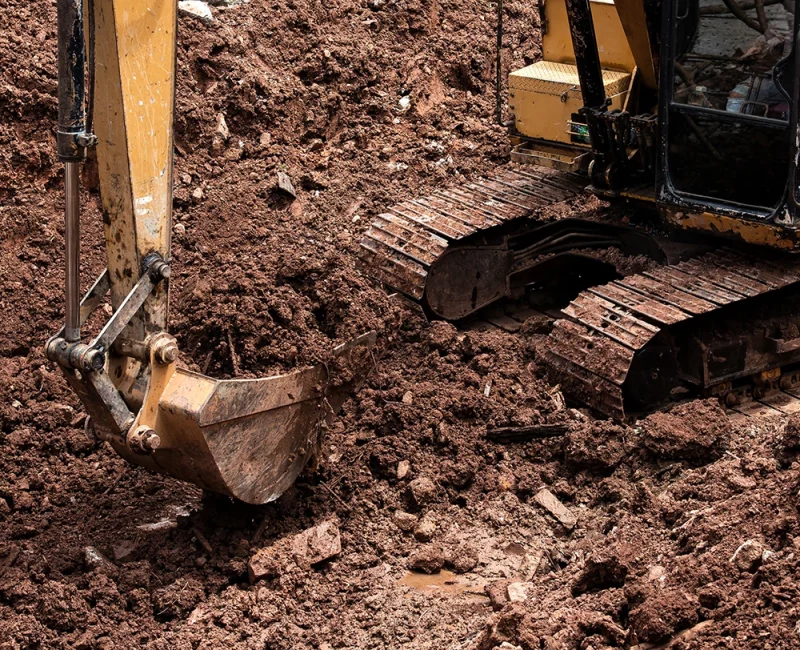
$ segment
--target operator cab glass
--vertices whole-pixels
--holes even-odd
[[[723,0],[702,1],[698,7],[695,0],[674,0],[670,28],[672,43],[665,73],[671,93],[668,104],[666,165],[668,189],[685,200],[751,207],[768,214],[779,208],[784,201],[791,151],[790,122],[795,21],[793,0],[732,13]]]

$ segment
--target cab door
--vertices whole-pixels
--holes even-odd
[[[661,81],[662,87],[660,113],[662,142],[658,183],[660,202],[684,207],[694,212],[728,213],[767,222],[784,213],[795,186],[793,162],[796,144],[791,132],[796,119],[792,109],[795,84],[796,1],[731,14],[722,0],[701,4],[699,19],[688,43],[679,41],[690,15],[687,4],[698,0],[672,0],[665,3]]]

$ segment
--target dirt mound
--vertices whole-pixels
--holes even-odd
[[[372,215],[398,200],[460,178],[484,173],[507,158],[506,132],[493,124],[493,7],[474,1],[352,0],[323,4],[303,0],[215,5],[209,25],[183,15],[179,22],[173,268],[171,321],[187,365],[220,377],[265,375],[325,359],[333,346],[372,328],[380,333],[384,353],[376,372],[328,433],[319,463],[277,502],[257,509],[202,495],[194,488],[128,465],[84,434],[85,413],[57,370],[43,360],[41,345],[60,323],[62,278],[60,168],[55,162],[55,7],[50,3],[9,1],[0,19],[3,82],[0,87],[0,302],[4,310],[0,362],[0,648],[163,649],[494,648],[506,643],[528,649],[621,647],[681,637],[683,647],[790,648],[797,645],[797,423],[784,428],[782,418],[732,425],[711,404],[695,403],[629,426],[615,425],[566,408],[562,396],[536,374],[531,337],[547,323],[528,323],[525,335],[461,330],[444,323],[427,324],[367,280],[354,261],[357,243]],[[540,52],[535,3],[507,2],[505,69],[531,62]],[[315,525],[339,521],[341,552],[310,567],[280,550]],[[85,192],[83,282],[103,270],[102,229],[94,192]],[[563,426],[565,436],[510,444],[490,441],[487,430],[542,424]],[[252,585],[248,565],[256,554],[275,559]],[[296,197],[278,188],[278,171],[290,177]]]

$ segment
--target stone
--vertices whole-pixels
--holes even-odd
[[[340,532],[337,524],[333,521],[326,521],[295,536],[292,541],[292,549],[295,560],[300,566],[313,566],[338,555],[342,551]]]
[[[290,177],[285,173],[281,171],[277,171],[277,187],[284,192],[292,197],[296,198],[296,191],[294,187]]]
[[[181,223],[177,223],[174,227],[174,230],[176,234],[181,235],[185,234],[186,230],[186,229],[185,225]]]
[[[534,496],[534,500],[544,509],[559,521],[563,527],[570,531],[574,529],[577,523],[577,519],[575,515],[559,501],[557,497],[550,492],[547,488],[543,488]]]
[[[223,138],[226,142],[230,136],[230,132],[226,122],[225,117],[222,113],[216,115],[216,134]]]
[[[192,198],[198,201],[202,200],[204,195],[202,188],[198,187],[192,192]]]
[[[270,132],[262,132],[259,137],[259,144],[264,147],[269,146],[272,140]]]
[[[434,482],[430,479],[426,477],[420,477],[413,480],[409,485],[409,489],[413,502],[418,508],[432,502],[436,498],[438,490]]]
[[[429,545],[413,554],[409,559],[408,567],[412,570],[430,574],[439,573],[444,566],[446,560],[444,551],[441,547],[434,545]]]
[[[410,391],[406,391],[403,395],[401,399],[402,403],[407,405],[411,405],[413,402],[413,393]]]
[[[741,544],[736,550],[730,560],[730,562],[736,565],[741,571],[754,573],[762,563],[762,558],[766,550],[764,546],[756,540],[750,539]]]
[[[414,536],[418,541],[427,542],[432,539],[436,531],[436,524],[432,516],[426,515],[418,523],[414,530]]]
[[[413,514],[398,510],[394,514],[394,521],[398,528],[404,532],[409,532],[413,530],[417,522],[417,517]]]
[[[0,498],[0,516],[5,516],[11,513],[11,509],[8,503],[5,498]]]
[[[527,592],[528,584],[519,582],[508,583],[507,590],[507,597],[509,602],[524,602],[528,599]]]
[[[457,547],[452,555],[451,564],[455,573],[460,574],[468,573],[474,570],[477,566],[479,562],[479,554],[476,547],[469,543],[462,543]]]
[[[207,3],[199,0],[180,0],[178,3],[178,9],[181,14],[191,16],[197,18],[206,23],[211,23],[214,19],[210,8]]]
[[[403,460],[398,463],[397,470],[397,478],[400,480],[404,479],[410,472],[410,462],[406,460]]]
[[[88,570],[97,570],[98,572],[110,577],[118,576],[119,570],[109,559],[93,546],[88,546],[84,548],[84,561]]]

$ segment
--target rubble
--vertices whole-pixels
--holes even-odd
[[[338,555],[342,551],[340,532],[337,524],[333,521],[326,521],[293,537],[291,545],[293,554],[298,565],[311,567]]]
[[[293,561],[296,565],[308,569],[340,554],[342,550],[340,532],[335,521],[327,521],[297,534],[280,539],[270,546],[258,550],[250,558],[247,566],[250,582],[254,583],[260,580],[279,576],[288,562]]]
[[[84,561],[88,570],[96,570],[100,573],[110,576],[118,576],[119,570],[109,559],[93,546],[86,546],[84,549]]]
[[[543,488],[534,495],[534,500],[544,509],[561,523],[563,527],[569,531],[573,530],[577,523],[577,517],[565,506],[547,488]]]

